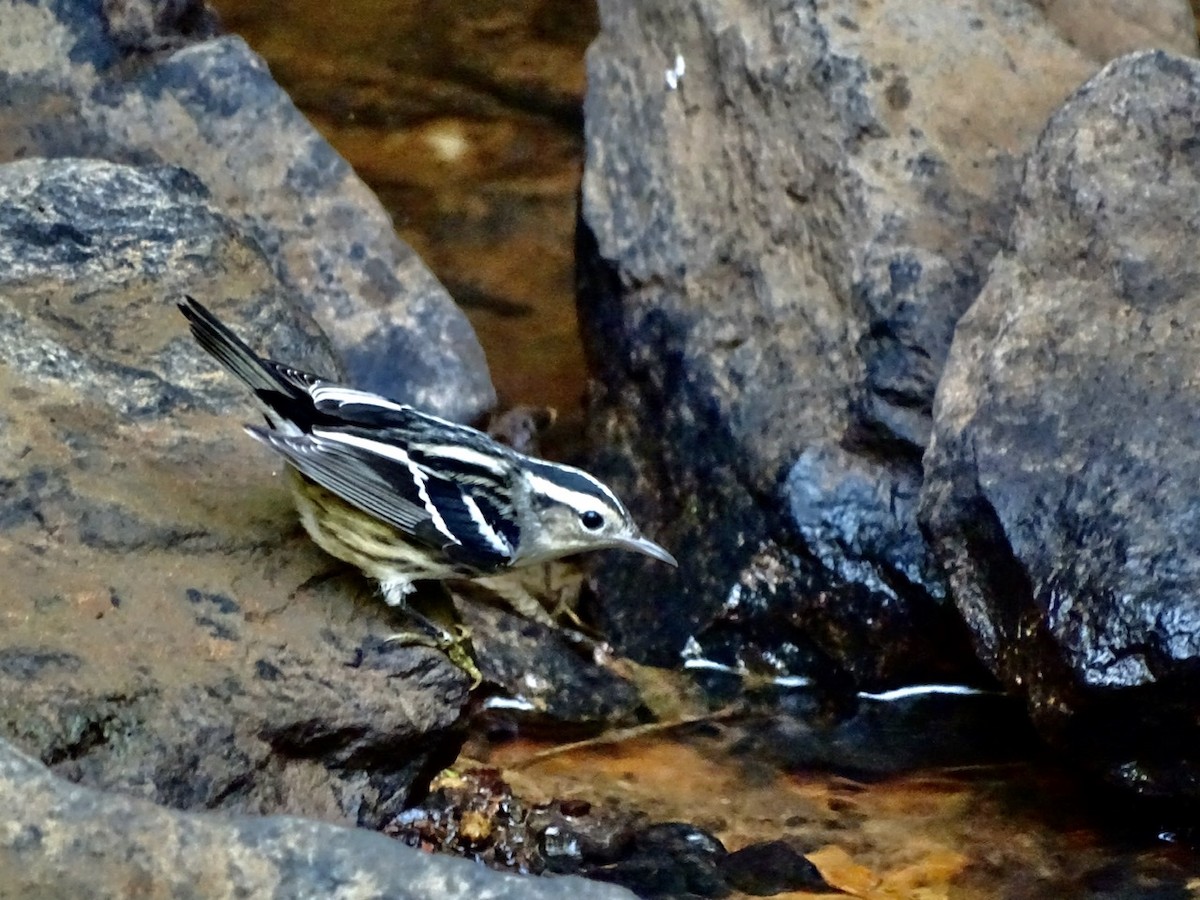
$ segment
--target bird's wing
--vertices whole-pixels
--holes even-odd
[[[440,475],[416,461],[403,446],[376,431],[347,427],[315,427],[311,434],[295,436],[253,427],[246,429],[255,437],[280,452],[306,477],[372,516],[389,524],[416,541],[444,552],[457,561],[484,570],[497,568],[511,561],[519,541],[518,527],[496,492]]]
[[[270,359],[262,359],[261,362],[273,372],[283,382],[311,395],[312,391],[320,386],[333,383],[322,377]]]
[[[412,420],[425,416],[410,406],[392,401],[373,393],[359,390],[328,382],[313,384],[310,393],[314,405],[321,413],[335,419],[343,419],[348,423],[354,423],[369,427],[403,427]]]
[[[496,443],[478,430],[418,410],[410,406],[392,401],[373,393],[349,388],[326,381],[318,381],[308,390],[314,407],[327,423],[373,431],[406,444],[410,441],[437,439],[455,444],[483,442],[490,445]]]
[[[320,425],[363,448],[364,439],[375,442],[368,449],[389,458],[396,445],[402,447],[406,463],[411,461],[430,473],[447,478],[471,493],[487,496],[494,491],[501,499],[506,494],[518,454],[476,429],[434,416],[370,393],[322,382],[311,391],[315,407],[324,422]]]

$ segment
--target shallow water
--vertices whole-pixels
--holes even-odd
[[[441,2],[362,0],[333,4],[304,0],[279,5],[259,0],[219,0],[215,3],[227,28],[240,34],[269,61],[273,74],[315,124],[375,190],[391,213],[402,238],[412,245],[467,312],[483,344],[503,404],[547,405],[569,415],[579,409],[585,378],[573,303],[573,230],[582,154],[580,105],[584,87],[583,52],[598,26],[594,7],[578,0],[445,0]]]
[[[585,379],[572,298],[573,228],[582,152],[579,106],[584,88],[583,53],[598,24],[591,5],[573,0],[461,0],[429,4],[411,0],[355,0],[333,5],[314,1],[216,0],[225,22],[267,58],[278,81],[384,200],[402,237],[418,251],[468,313],[483,343],[503,402],[553,406],[578,417]],[[860,780],[822,770],[786,770],[729,749],[739,745],[735,729],[718,728],[703,734],[675,732],[576,750],[522,765],[544,746],[524,739],[496,746],[477,739],[463,757],[500,768],[516,793],[532,801],[571,797],[642,813],[652,821],[690,821],[710,830],[730,849],[784,837],[811,859],[831,885],[861,898],[1178,898],[1200,896],[1200,867],[1188,846],[1158,838],[1152,820],[1130,820],[1090,783],[1044,759]]]
[[[552,756],[528,766],[521,763],[544,746],[519,740],[484,755],[489,765],[500,767],[518,795],[534,798],[580,798],[615,808],[640,811],[653,821],[688,821],[712,831],[731,852],[756,842],[784,839],[805,854],[831,886],[861,898],[1029,898],[1178,898],[1200,896],[1200,870],[1190,849],[1157,838],[1146,822],[1134,827],[1099,808],[1088,786],[1046,760],[926,771],[868,781],[817,771],[787,772],[729,753],[725,738],[661,736]],[[785,893],[776,897],[808,897],[807,893]]]

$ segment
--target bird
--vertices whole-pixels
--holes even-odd
[[[481,579],[587,551],[617,549],[636,552],[676,567],[678,562],[668,551],[642,534],[629,511],[609,487],[582,469],[520,453],[476,429],[258,355],[199,301],[187,295],[177,304],[199,346],[252,391],[266,426],[245,425],[246,434],[280,454],[289,466],[291,489],[302,525],[314,542],[331,556],[355,566],[378,583],[386,604],[401,607],[419,580]]]

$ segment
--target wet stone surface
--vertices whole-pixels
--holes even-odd
[[[960,324],[938,397],[936,427],[921,498],[922,517],[980,656],[1009,691],[1026,698],[1038,730],[1056,747],[1111,782],[1157,800],[1175,800],[1193,811],[1200,802],[1200,736],[1196,716],[1200,637],[1200,444],[1194,424],[1200,385],[1196,351],[1200,336],[1200,267],[1182,235],[1200,215],[1200,177],[1180,152],[1200,124],[1200,62],[1149,51],[1116,61],[1074,93],[1045,126],[1026,168],[1009,250],[995,261],[986,289]]]
[[[688,897],[725,898],[736,889],[757,896],[800,890],[834,892],[811,863],[782,840],[755,844],[730,855],[717,837],[694,825],[680,822],[648,823],[645,815],[608,810],[583,800],[555,800],[532,804],[515,795],[496,769],[475,769],[441,777],[432,785],[432,793],[421,804],[400,814],[384,826],[385,833],[408,845],[464,856],[499,869],[541,873],[576,874],[625,887],[646,900]]]
[[[579,256],[581,329],[595,388],[591,397],[593,462],[683,563],[677,573],[611,559],[599,559],[592,581],[598,601],[590,613],[619,651],[655,664],[673,665],[692,640],[725,663],[754,665],[767,654],[797,656],[802,676],[851,679],[870,689],[915,679],[979,680],[972,644],[917,520],[923,455],[934,427],[933,404],[958,320],[979,297],[1015,218],[1022,167],[1047,120],[1073,91],[1119,53],[1148,45],[1196,54],[1195,24],[1182,0],[1124,5],[1093,4],[1084,17],[1067,4],[892,2],[884,4],[792,3],[745,6],[728,0],[600,0],[602,31],[589,50]]]
[[[292,900],[359,900],[365,896],[401,900],[550,900],[568,894],[581,900],[630,900],[632,895],[616,888],[574,878],[552,882],[497,873],[468,861],[418,852],[369,831],[296,818],[185,814],[120,794],[98,792],[65,782],[0,739],[0,802],[5,810],[5,827],[0,830],[0,875],[5,899],[34,900],[56,896],[92,900],[136,896],[204,899],[215,896],[286,897]]]
[[[357,576],[306,584],[331,565],[299,530],[285,485],[271,476],[276,464],[250,446],[239,425],[254,413],[190,339],[172,298],[184,292],[215,295],[214,310],[273,354],[317,371],[338,369],[327,343],[308,317],[285,300],[262,253],[194,177],[173,167],[131,167],[84,160],[29,160],[0,167],[0,387],[12,399],[0,418],[0,547],[5,561],[6,599],[0,611],[0,734],[69,778],[181,808],[293,813],[351,822],[397,806],[458,749],[458,719],[466,699],[466,677],[435,651],[394,647],[386,666],[349,667],[354,649],[373,634],[382,638],[397,628],[369,585]]]
[[[787,842],[776,840],[748,846],[726,856],[720,861],[719,870],[724,881],[732,888],[753,896],[768,896],[789,891],[806,891],[814,893],[839,892],[825,882],[816,866]]]
[[[558,630],[502,610],[465,600],[458,603],[459,616],[470,631],[479,668],[491,691],[519,705],[524,726],[539,724],[598,728],[635,719],[643,703],[635,685],[614,669],[603,645],[586,636]]]
[[[386,210],[350,167],[301,114],[258,57],[240,38],[216,34],[212,16],[198,2],[7,2],[0,7],[0,85],[0,162],[25,158],[88,157],[133,165],[162,164],[180,166],[205,187],[236,228],[263,249],[269,270],[328,334],[354,383],[453,417],[471,419],[489,409],[495,397],[479,345],[467,322],[412,249],[395,237]],[[30,244],[73,246],[86,256],[79,230],[67,221],[30,233]]]

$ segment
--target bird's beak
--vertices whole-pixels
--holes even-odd
[[[619,545],[621,548],[646,555],[675,567],[679,566],[676,560],[666,549],[641,536],[622,540]]]

